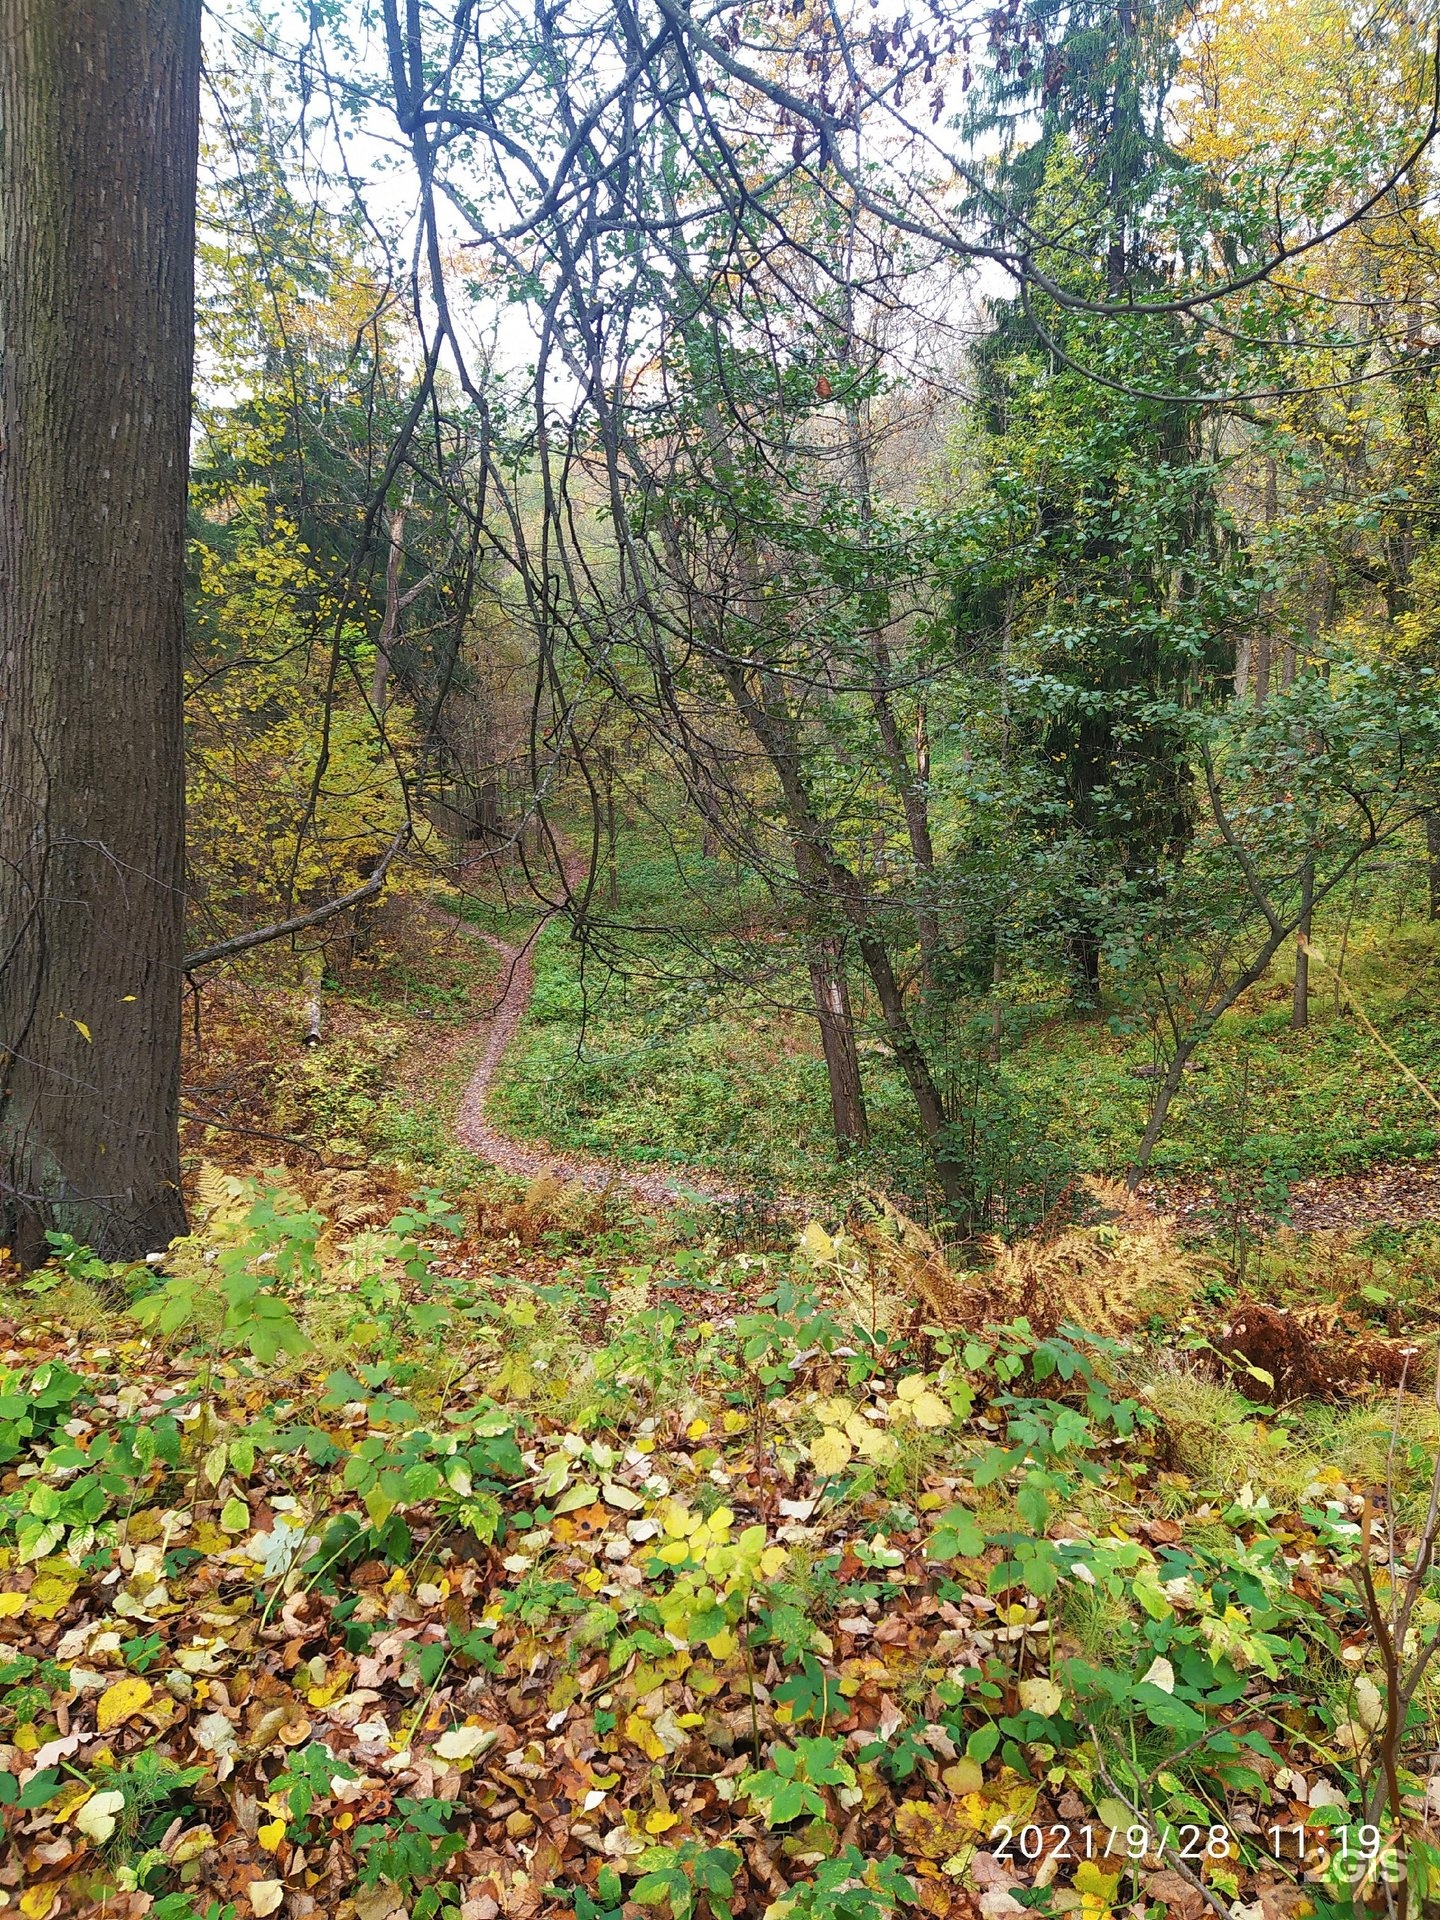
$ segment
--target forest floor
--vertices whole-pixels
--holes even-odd
[[[485,944],[498,956],[500,993],[486,1012],[484,1044],[461,1097],[455,1123],[457,1143],[503,1173],[526,1179],[548,1176],[564,1184],[576,1183],[595,1192],[624,1187],[652,1206],[678,1201],[735,1204],[741,1197],[739,1190],[698,1172],[685,1178],[622,1164],[572,1149],[553,1150],[546,1142],[523,1139],[497,1126],[488,1113],[489,1095],[498,1070],[526,1014],[534,988],[533,944],[543,927],[543,921],[521,942],[508,941],[455,915],[444,914],[444,923]]]
[[[950,1259],[913,1223],[823,1196],[809,1225],[748,1199],[738,1175],[676,1170],[688,1120],[650,1164],[592,1151],[572,1127],[557,1150],[490,1100],[537,1076],[573,1017],[568,942],[491,902],[483,916],[414,915],[333,1000],[322,1046],[298,1048],[287,987],[235,978],[210,997],[188,1071],[191,1236],[159,1261],[109,1267],[70,1245],[33,1278],[0,1267],[0,1903],[31,1920],[707,1920],[1348,1919],[1404,1855],[1418,1914],[1440,1879],[1440,1661],[1419,1678],[1394,1738],[1385,1733],[1386,1608],[1422,1563],[1439,1429],[1433,1400],[1439,1173],[1423,1159],[1301,1174],[1281,1233],[1213,1175],[1164,1172],[1146,1206],[1091,1178],[1080,1221]],[[683,1055],[671,1115],[739,1096],[747,1057]],[[814,1080],[801,1034],[775,1018],[750,1054],[752,1100],[788,1086],[768,1046]],[[1412,1617],[1421,1648],[1440,1632],[1440,1599],[1425,1590]],[[658,1068],[664,1048],[630,1055],[632,1081]]]

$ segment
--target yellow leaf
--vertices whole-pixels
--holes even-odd
[[[30,1920],[43,1920],[53,1907],[58,1891],[57,1885],[53,1882],[33,1885],[21,1894],[19,1900],[19,1911]]]
[[[710,1429],[710,1424],[708,1420],[702,1417],[697,1417],[690,1422],[686,1429],[686,1437],[693,1440],[703,1437]]]
[[[801,1236],[801,1245],[812,1261],[822,1262],[833,1260],[835,1252],[835,1243],[829,1234],[817,1223],[812,1221],[807,1224]]]
[[[256,1837],[259,1845],[268,1852],[275,1853],[284,1837],[286,1822],[282,1817],[271,1822],[257,1826]]]
[[[639,1712],[632,1712],[627,1716],[624,1727],[625,1736],[652,1760],[661,1762],[666,1756],[666,1749],[657,1736],[649,1721]]]
[[[87,1043],[92,1043],[92,1038],[90,1030],[86,1023],[77,1019],[73,1019],[72,1023]]]
[[[679,1816],[667,1810],[663,1810],[650,1813],[644,1821],[645,1830],[652,1835],[660,1835],[679,1824]]]
[[[284,1886],[280,1880],[257,1880],[250,1883],[247,1892],[253,1912],[263,1920],[267,1916],[276,1912],[284,1899]]]
[[[27,1603],[27,1596],[24,1592],[12,1591],[0,1592],[0,1618],[16,1617],[24,1613]]]
[[[125,1804],[125,1795],[120,1789],[94,1793],[83,1804],[73,1818],[75,1826],[97,1845],[109,1839],[115,1831],[117,1819]]]
[[[847,1436],[836,1427],[827,1427],[810,1446],[811,1458],[817,1472],[826,1477],[839,1473],[849,1462],[853,1455],[853,1447]]]
[[[970,1794],[980,1791],[984,1784],[984,1774],[980,1763],[970,1758],[962,1757],[944,1769],[941,1776],[943,1783],[956,1795]]]
[[[1062,1703],[1063,1697],[1060,1687],[1050,1678],[1038,1678],[1021,1682],[1017,1690],[1019,1702],[1022,1708],[1047,1716],[1057,1712]]]
[[[216,1843],[212,1829],[207,1825],[201,1825],[184,1834],[169,1852],[172,1866],[182,1866],[200,1858],[202,1854],[214,1848]]]
[[[1120,1875],[1103,1873],[1097,1862],[1087,1860],[1080,1863],[1074,1875],[1075,1889],[1083,1894],[1091,1894],[1107,1905],[1111,1902],[1119,1884]]]
[[[28,1598],[28,1611],[33,1617],[46,1620],[54,1620],[68,1603],[78,1586],[78,1575],[46,1573],[39,1576],[32,1585]]]
[[[743,1432],[749,1423],[749,1418],[745,1413],[737,1409],[731,1408],[726,1411],[722,1418],[722,1429],[728,1436]],[[637,1441],[637,1447],[641,1444]]]
[[[953,1417],[950,1407],[933,1392],[927,1390],[919,1393],[905,1403],[908,1414],[921,1427],[938,1429],[950,1427]]]
[[[97,1709],[97,1729],[102,1734],[109,1732],[146,1706],[153,1696],[153,1689],[147,1681],[131,1676],[116,1682],[101,1695]]]

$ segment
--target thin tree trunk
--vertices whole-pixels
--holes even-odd
[[[302,958],[301,967],[304,1024],[303,1043],[307,1046],[319,1045],[322,1037],[323,1009],[324,956],[322,949],[317,947]]]
[[[844,939],[826,935],[813,941],[809,953],[809,973],[829,1083],[833,1121],[837,1142],[842,1152],[867,1144],[869,1135],[854,1024],[844,960]]]
[[[1440,812],[1432,811],[1425,814],[1425,830],[1428,886],[1428,917],[1432,922],[1440,919]]]
[[[371,705],[377,715],[383,716],[386,708],[388,679],[392,653],[398,631],[401,606],[400,577],[403,560],[406,512],[403,508],[390,515],[385,585],[385,600],[382,627],[378,640],[371,690]]]
[[[180,1003],[183,918],[183,574],[191,384],[200,0],[8,0],[0,43],[0,1236],[28,1263],[43,1257],[47,1229],[66,1230],[111,1258],[161,1248],[185,1226],[178,1161]]]
[[[1309,964],[1308,943],[1311,931],[1315,874],[1315,865],[1313,857],[1306,859],[1301,878],[1301,915],[1298,927],[1291,1023],[1292,1031],[1305,1031],[1308,1027],[1309,997]]]

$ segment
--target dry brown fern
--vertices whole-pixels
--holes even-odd
[[[1133,1327],[1162,1302],[1168,1311],[1193,1293],[1202,1276],[1198,1265],[1179,1243],[1171,1226],[1119,1182],[1095,1178],[1082,1183],[1092,1217],[1080,1223],[1068,1218],[1075,1195],[1068,1195],[1032,1235],[1009,1245],[994,1235],[979,1243],[984,1265],[957,1273],[940,1240],[881,1196],[870,1193],[852,1207],[844,1233],[833,1240],[817,1228],[807,1228],[806,1243],[814,1259],[839,1279],[857,1305],[868,1308],[876,1323],[976,1328],[1026,1318],[1037,1333],[1049,1333],[1065,1323],[1112,1335]]]
[[[1117,1334],[1135,1326],[1163,1301],[1168,1313],[1192,1296],[1202,1276],[1195,1261],[1180,1244],[1172,1226],[1120,1182],[1092,1176],[1082,1183],[1096,1219],[1059,1225],[1046,1222],[1034,1235],[1008,1245],[993,1236],[981,1244],[989,1268],[973,1276],[970,1305],[992,1322],[1025,1317],[1037,1332],[1049,1332],[1067,1322],[1097,1333]]]

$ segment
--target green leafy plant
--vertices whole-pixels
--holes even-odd
[[[413,1920],[433,1920],[456,1913],[460,1890],[454,1883],[436,1881],[447,1862],[465,1850],[464,1838],[450,1830],[448,1823],[455,1815],[455,1803],[431,1798],[417,1799],[401,1796],[395,1804],[399,1822],[368,1824],[356,1828],[355,1847],[363,1862],[358,1879],[363,1887],[374,1887],[387,1882],[407,1904]]]
[[[667,1903],[673,1920],[689,1920],[698,1900],[705,1900],[712,1915],[729,1914],[734,1892],[734,1878],[741,1864],[740,1855],[728,1847],[710,1847],[688,1839],[676,1845],[648,1848],[638,1862],[643,1872],[632,1889],[632,1898],[643,1907]]]
[[[889,1856],[869,1860],[852,1844],[834,1859],[822,1863],[812,1881],[798,1883],[768,1909],[769,1920],[882,1920],[900,1907],[916,1904],[917,1892],[897,1859]]]
[[[762,1812],[768,1826],[783,1825],[806,1814],[821,1819],[827,1812],[825,1789],[855,1787],[856,1772],[844,1759],[842,1742],[823,1736],[798,1736],[793,1746],[775,1745],[768,1751],[769,1766],[744,1776],[740,1788]]]

